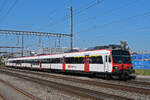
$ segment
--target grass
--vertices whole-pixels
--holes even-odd
[[[148,69],[136,69],[135,72],[136,75],[146,75],[150,76],[150,70]]]
[[[5,65],[5,63],[0,61],[0,67],[4,67]]]

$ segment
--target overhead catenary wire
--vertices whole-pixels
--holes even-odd
[[[50,21],[50,17],[52,17],[55,13],[60,11],[61,9],[62,11],[62,7],[58,7],[60,8],[55,8],[54,10],[50,12],[48,18],[49,16],[49,20],[47,21]],[[67,1],[62,5],[65,5],[72,1],[73,0],[69,0]]]
[[[7,0],[5,0],[1,3],[0,12],[2,12],[4,8],[7,3]],[[0,13],[0,15],[1,15],[1,14]]]
[[[73,16],[77,15],[89,9],[90,8],[95,6],[103,2],[105,0],[95,0],[93,1],[88,4],[89,5],[83,8],[80,8],[74,11]],[[67,15],[55,21],[55,23],[51,23],[37,29],[38,30],[42,30],[47,28],[51,26],[51,27],[61,22],[63,22],[69,18],[69,15]]]
[[[67,15],[55,21],[55,23],[51,23],[37,29],[35,30],[41,31],[39,30],[43,30],[51,26],[53,26],[59,23],[64,21],[69,18],[69,15]]]
[[[48,23],[49,21],[49,24],[52,24],[51,19],[52,21],[52,18],[54,15],[62,10],[62,6],[57,8],[56,8],[49,12],[47,20]],[[43,26],[39,28],[35,29],[39,31],[45,29],[45,27],[48,27],[48,25],[44,25],[46,26]],[[67,19],[65,17],[67,16],[65,16],[61,18],[57,20],[56,21],[56,25],[59,21]],[[67,0],[69,1],[65,1],[63,5],[65,5],[73,1],[71,0]],[[33,24],[32,25],[30,28],[34,26],[35,25],[37,25],[35,23]],[[39,23],[39,22],[38,21],[38,23]]]
[[[8,10],[4,16],[0,19],[0,23],[1,23],[5,20],[8,15],[12,10],[15,6],[17,4],[18,0],[15,0],[15,1],[12,5]]]
[[[126,20],[130,20],[130,19],[142,16],[148,15],[149,13],[150,12],[146,13],[138,14],[137,15],[129,17],[126,19],[126,18],[114,21],[102,24],[103,25],[95,25],[91,27],[89,27],[80,31],[78,31],[77,30],[76,35],[80,33],[87,32],[91,30],[99,29],[99,28],[103,27],[107,27],[109,25],[121,22],[125,20],[126,22]],[[132,5],[132,4],[136,4],[138,1],[139,0],[136,0],[132,1],[128,3],[122,5],[116,8],[112,9],[109,10],[103,13],[103,12],[99,14],[101,15],[97,17],[97,16],[91,18],[92,19],[94,19],[94,20],[99,17],[104,16],[111,13],[121,9],[124,8],[126,8]],[[80,21],[80,24],[84,22],[88,22],[90,19],[90,18],[88,18],[85,20]],[[120,34],[124,33],[125,32],[120,32]],[[80,38],[78,36],[75,38]],[[79,42],[81,39],[78,39]],[[139,29],[138,29],[136,30],[141,30]],[[101,36],[102,37],[105,35]]]
[[[133,34],[131,35],[136,34],[136,36],[138,31],[138,33],[142,31],[145,31],[145,28],[146,30],[147,28],[146,32],[150,32],[148,31],[147,30],[149,30],[150,27],[148,26],[142,26],[144,27],[140,27],[129,30],[122,31],[120,32],[116,32],[116,34],[120,34],[122,36],[123,34],[123,37],[126,36],[127,32],[129,34]],[[120,38],[120,36],[118,35],[112,35],[111,38]],[[142,35],[140,34],[138,34],[138,35]]]
[[[150,28],[150,26],[142,26],[144,27],[139,27],[134,29],[122,31],[117,34],[120,34],[130,32],[134,33],[135,32],[143,30],[148,29]]]
[[[134,1],[127,3],[116,8],[112,9],[109,10],[103,13],[99,13],[101,14],[98,16],[97,15],[92,17],[88,17],[88,18],[80,21],[80,24],[86,22],[91,21],[89,20],[94,20],[103,16],[107,16],[105,15],[110,14],[114,12],[123,8],[125,8],[133,4],[138,3],[136,2],[140,0],[134,0]]]
[[[90,30],[99,28],[109,26],[109,25],[121,22],[132,19],[142,16],[150,15],[150,11],[140,14],[135,15],[127,17],[127,18],[117,20],[106,23],[102,25],[95,25],[91,27],[87,28],[87,30],[82,30],[84,31],[75,32],[79,34],[79,33],[86,32]]]
[[[28,28],[33,26],[33,24],[29,25],[0,25],[4,27],[15,28],[19,28],[17,27],[22,28]]]
[[[73,14],[74,16],[83,12],[89,9],[90,8],[95,6],[103,2],[105,0],[96,0],[92,1],[92,2],[88,4],[89,5],[83,8],[78,8],[80,9],[73,11],[76,13]]]
[[[145,29],[149,30],[150,26],[137,27],[139,28],[129,29],[129,30],[121,31],[121,32],[115,32],[115,34],[111,36],[111,38],[119,38],[119,35],[118,34],[120,34],[122,36],[122,34],[126,35],[127,33],[132,33],[133,34],[136,33],[137,34],[137,32],[140,32],[140,31],[145,31]],[[100,43],[100,41],[102,41],[106,39],[103,36],[107,34],[101,34],[101,36],[97,36],[98,40],[96,40],[94,39],[94,40],[92,40],[90,39],[89,41],[87,38],[85,41],[84,39],[78,39],[78,42],[79,42],[78,45],[79,47],[81,47],[79,46],[80,45],[80,43],[83,43],[84,42],[84,43],[92,43],[93,41],[94,45],[96,45],[96,41],[98,45]],[[116,36],[115,34],[117,34]],[[80,42],[79,41],[80,41]],[[90,45],[90,44],[89,45]]]

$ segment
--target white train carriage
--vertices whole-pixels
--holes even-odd
[[[77,72],[94,73],[98,74],[105,73],[117,75],[119,74],[119,75],[125,72],[125,74],[129,74],[128,75],[133,73],[130,53],[128,51],[118,50],[110,50],[104,49],[102,50],[97,50],[87,51],[75,52],[59,54],[54,54],[46,55],[34,56],[26,57],[12,58],[7,60],[6,65],[9,66],[22,68],[26,67],[27,68],[34,69],[38,69],[42,70],[43,69],[56,70],[66,72],[70,71]],[[122,60],[121,63],[118,61]]]

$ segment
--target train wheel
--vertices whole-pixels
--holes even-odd
[[[127,74],[121,74],[119,77],[120,80],[124,80],[125,81],[129,79],[129,75]]]
[[[105,74],[104,77],[105,79],[110,80],[111,79],[111,75],[109,74]]]
[[[125,75],[124,74],[120,74],[119,76],[119,80],[124,80]]]

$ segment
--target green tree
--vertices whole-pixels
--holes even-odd
[[[120,41],[121,47],[122,50],[126,50],[129,51],[130,49],[127,42],[125,41]]]

